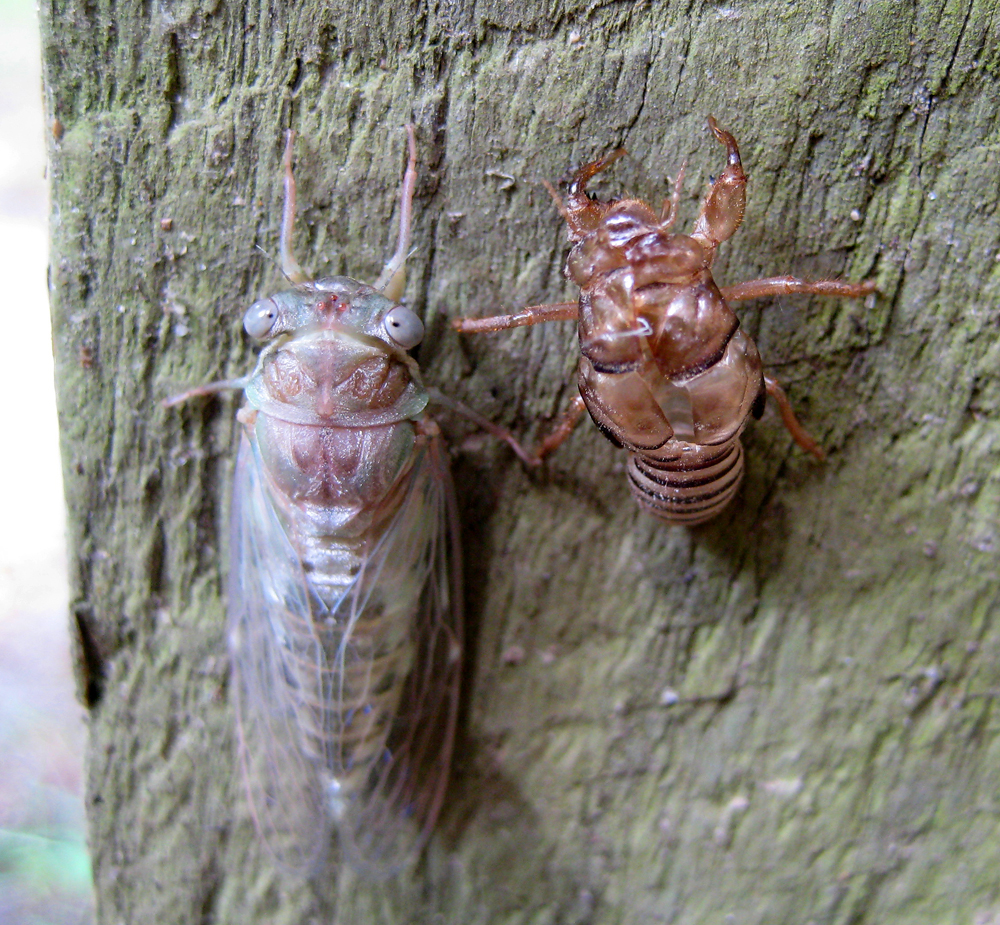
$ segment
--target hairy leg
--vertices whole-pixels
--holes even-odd
[[[454,319],[451,325],[458,331],[464,333],[487,333],[552,321],[565,320],[578,320],[578,301],[528,306],[515,313],[481,318]]]
[[[786,394],[778,382],[772,377],[765,375],[764,380],[767,393],[775,400],[784,425],[788,430],[796,443],[806,452],[810,454],[819,461],[824,461],[825,453],[814,438],[804,429],[796,417]]]
[[[791,276],[783,276],[752,280],[719,289],[723,297],[728,302],[740,301],[782,295],[804,293],[830,297],[859,298],[875,291],[876,285],[875,280],[867,280],[857,283],[840,280],[805,281]]]

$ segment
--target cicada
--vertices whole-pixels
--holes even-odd
[[[462,644],[460,583],[455,506],[445,451],[437,428],[425,411],[429,400],[416,363],[406,352],[421,341],[424,327],[415,313],[399,303],[404,283],[416,173],[415,129],[408,125],[409,159],[401,189],[400,225],[396,251],[373,286],[343,276],[308,280],[293,256],[291,242],[295,211],[291,132],[287,133],[280,265],[293,287],[254,302],[244,314],[244,329],[263,346],[253,373],[243,379],[212,384],[171,399],[170,404],[227,388],[244,389],[246,403],[237,415],[243,430],[233,488],[228,589],[228,633],[240,755],[255,823],[270,852],[286,868],[310,874],[320,870],[336,830],[346,861],[362,873],[378,876],[395,872],[419,854],[434,825],[444,797],[456,723]]]
[[[684,167],[680,170],[671,198],[660,211],[637,199],[601,201],[586,194],[586,183],[625,153],[623,149],[581,167],[571,182],[565,202],[548,187],[567,224],[572,245],[565,273],[581,290],[579,301],[527,307],[516,314],[454,322],[460,332],[485,332],[555,320],[577,320],[581,356],[578,368],[579,394],[556,429],[539,446],[532,461],[537,463],[567,438],[586,410],[607,438],[630,453],[627,471],[631,492],[643,509],[671,524],[695,525],[716,516],[737,493],[745,469],[740,437],[751,416],[760,418],[767,394],[776,401],[784,424],[800,447],[821,460],[823,451],[797,420],[780,383],[764,373],[760,354],[728,303],[790,293],[856,298],[875,291],[875,282],[805,281],[792,277],[765,278],[720,288],[711,275],[717,247],[736,233],[744,214],[746,181],[736,140],[708,117],[710,131],[727,149],[727,166],[711,184],[691,235],[673,233]]]

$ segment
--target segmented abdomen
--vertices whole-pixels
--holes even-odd
[[[303,750],[312,755],[326,779],[331,816],[340,818],[367,787],[370,774],[384,752],[398,711],[401,693],[413,662],[415,642],[412,631],[421,585],[408,574],[365,575],[366,551],[377,544],[378,535],[356,542],[344,542],[325,536],[317,543],[328,570],[317,569],[307,553],[303,558],[315,600],[310,614],[283,613],[289,635],[306,641],[296,654],[297,670],[288,679],[290,700],[297,701],[296,719],[303,736]],[[394,571],[389,565],[378,571]],[[332,563],[342,568],[329,570]]]
[[[744,456],[741,441],[737,438],[720,448],[696,448],[702,452],[683,458],[663,459],[632,453],[627,468],[629,486],[634,498],[645,511],[671,524],[693,526],[717,516],[738,491],[744,472]]]
[[[427,542],[425,504],[411,478],[413,459],[401,461],[398,451],[369,456],[344,451],[356,442],[394,448],[399,430],[412,435],[412,424],[372,428],[364,435],[335,428],[316,429],[323,436],[311,442],[337,445],[341,468],[319,489],[317,479],[303,482],[304,487],[275,501],[285,514],[289,541],[300,559],[309,597],[307,609],[285,609],[282,616],[289,643],[288,702],[293,704],[305,754],[313,756],[328,793],[330,814],[338,820],[367,788],[371,773],[385,753],[404,686],[414,661],[414,624],[427,574],[422,551]],[[312,492],[318,497],[307,503],[302,496]],[[400,523],[401,510],[408,522]]]
[[[670,524],[690,526],[712,519],[731,501],[741,485],[744,469],[744,456],[740,436],[751,416],[759,415],[764,385],[759,355],[750,337],[736,329],[718,358],[706,368],[665,377],[653,361],[639,356],[631,369],[599,369],[587,355],[580,357],[579,386],[584,403],[596,424],[612,441],[630,453],[627,474],[632,494],[643,509]]]

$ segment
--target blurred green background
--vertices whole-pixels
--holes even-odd
[[[0,270],[3,278],[6,346],[0,368],[0,395],[4,395],[4,449],[0,454],[0,483],[7,488],[0,496],[0,923],[10,925],[88,925],[94,918],[81,793],[82,757],[85,734],[82,708],[75,702],[69,656],[63,502],[57,436],[46,283],[47,210],[39,44],[36,11],[32,0],[0,0],[0,175]]]

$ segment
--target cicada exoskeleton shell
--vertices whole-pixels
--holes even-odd
[[[790,277],[761,279],[721,289],[711,275],[717,247],[735,233],[744,217],[746,181],[736,141],[709,118],[710,129],[727,150],[727,167],[712,182],[692,232],[688,235],[673,232],[683,167],[671,200],[659,212],[639,199],[601,201],[587,194],[587,183],[624,153],[622,149],[579,169],[564,201],[549,188],[567,224],[572,245],[565,273],[580,290],[580,302],[528,307],[513,315],[456,321],[455,328],[467,332],[485,332],[553,320],[577,320],[579,344],[578,386],[580,394],[553,433],[540,444],[534,456],[535,463],[563,443],[585,410],[609,440],[631,453],[627,471],[631,492],[643,509],[671,524],[694,525],[716,516],[737,493],[745,468],[740,436],[751,417],[760,417],[768,393],[776,400],[784,423],[799,446],[821,460],[824,453],[798,422],[780,385],[765,373],[755,342],[741,328],[730,302],[792,292],[854,297],[874,292],[874,282],[804,281]]]

